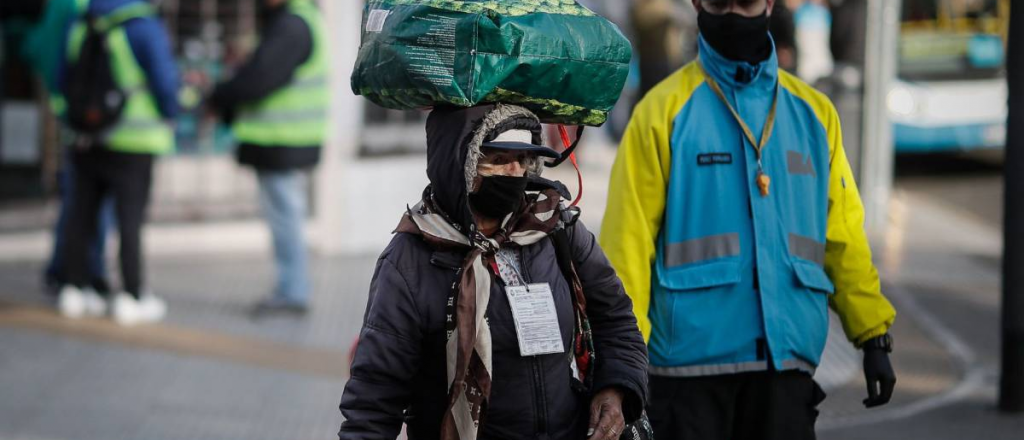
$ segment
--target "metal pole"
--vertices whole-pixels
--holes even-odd
[[[1005,188],[1004,201],[1005,207],[1004,232],[1003,285],[1002,321],[1002,371],[1000,385],[999,408],[1002,412],[1019,413],[1024,412],[1024,269],[1024,204],[1019,200],[1024,191],[1024,142],[1024,51],[1024,7],[1011,7],[1007,57],[1007,72],[1009,96],[1009,106],[1004,171]]]
[[[877,231],[885,225],[887,210],[893,178],[893,144],[891,124],[886,103],[886,96],[896,75],[898,37],[901,0],[869,0],[868,4],[865,67],[863,122],[864,133],[862,146],[860,191],[865,208],[865,223],[868,231]]]

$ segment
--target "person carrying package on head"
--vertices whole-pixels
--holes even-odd
[[[868,386],[867,407],[888,403],[896,380],[888,357],[893,344],[888,332],[896,313],[883,294],[863,227],[864,211],[843,147],[838,115],[828,99],[779,67],[767,23],[775,0],[694,0],[700,30],[699,57],[654,88],[636,108],[613,165],[607,209],[599,239],[631,298],[649,349],[652,397],[649,413],[657,438],[746,439],[814,439],[815,407],[825,396],[811,377],[820,361],[829,327],[829,307],[840,317],[847,338],[864,352],[864,372]]]
[[[309,193],[305,173],[318,164],[322,145],[325,139],[330,95],[328,85],[329,65],[326,32],[320,12],[311,0],[263,0],[261,12],[264,16],[259,43],[254,52],[228,81],[218,84],[207,101],[211,111],[230,121],[233,134],[239,145],[237,152],[238,161],[255,169],[259,184],[260,204],[272,236],[277,280],[271,296],[258,302],[252,310],[253,317],[276,315],[304,316],[307,312],[311,290],[306,245],[303,230]]]
[[[589,439],[647,438],[626,425],[642,418],[647,394],[647,355],[629,300],[596,240],[578,219],[578,211],[565,207],[566,192],[561,184],[541,179],[542,159],[560,155],[541,144],[541,123],[533,113],[518,105],[490,104],[467,108],[434,108],[427,121],[427,172],[430,182],[419,203],[405,213],[391,242],[377,262],[360,337],[340,407],[345,419],[339,433],[339,439],[395,439],[405,423],[410,440],[519,438]]]
[[[109,308],[115,321],[124,325],[160,321],[166,312],[165,302],[145,287],[141,232],[148,204],[155,158],[175,150],[173,120],[178,111],[177,96],[179,78],[168,35],[152,4],[144,0],[80,0],[79,14],[69,23],[57,70],[57,84],[61,85],[66,106],[61,117],[75,133],[71,158],[74,168],[72,206],[63,232],[66,281],[59,294],[58,307],[62,314],[71,317],[103,315],[109,309],[105,298],[90,287],[89,245],[99,234],[98,213],[106,196],[113,196],[120,243],[120,267],[123,280],[122,291],[109,298]]]

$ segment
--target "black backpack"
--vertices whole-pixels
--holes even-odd
[[[77,59],[69,63],[65,76],[63,87],[64,96],[67,104],[66,120],[70,127],[79,134],[95,136],[110,128],[119,120],[127,100],[127,92],[119,87],[114,77],[111,61],[110,49],[107,43],[109,32],[132,19],[154,14],[151,6],[146,3],[133,3],[120,8],[104,16],[97,16],[86,13],[80,18],[85,24],[85,34]]]

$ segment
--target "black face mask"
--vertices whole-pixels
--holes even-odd
[[[471,206],[476,213],[494,219],[502,219],[507,215],[519,209],[522,202],[528,181],[527,177],[507,176],[487,176],[482,178],[479,189],[474,193],[469,194],[468,198]]]
[[[768,34],[768,28],[769,18],[766,11],[757,17],[747,17],[734,13],[730,13],[719,15],[711,14],[701,10],[698,14],[698,25],[700,32],[709,45],[727,59],[755,64],[767,59],[771,53],[771,45]]]

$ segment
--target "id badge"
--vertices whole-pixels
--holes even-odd
[[[549,283],[506,287],[506,292],[511,306],[522,357],[565,352],[552,293]]]

